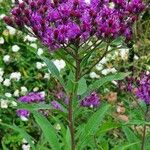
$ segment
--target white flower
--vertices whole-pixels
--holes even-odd
[[[0,16],[0,20],[4,18],[6,15],[5,14],[1,14]]]
[[[62,69],[64,69],[66,65],[65,61],[61,59],[61,60],[56,59],[56,60],[53,61],[53,62],[59,71]]]
[[[100,76],[94,72],[91,72],[90,74],[90,78],[93,78],[91,79],[96,78],[100,78]]]
[[[21,73],[19,72],[13,72],[12,74],[11,72],[10,79],[15,79],[13,80],[19,81],[21,77]]]
[[[19,89],[15,90],[13,94],[15,97],[19,97],[19,90],[17,90]]]
[[[4,44],[4,42],[5,42],[3,37],[0,37],[0,44]]]
[[[99,62],[96,66],[96,69],[99,71],[103,69],[103,65],[100,63]]]
[[[17,106],[17,102],[13,101],[11,102],[12,106],[16,107]]]
[[[13,53],[14,52],[18,52],[20,49],[21,48],[17,45],[13,45],[12,48]]]
[[[103,69],[101,73],[104,75],[106,75],[110,73],[110,69]]]
[[[14,35],[16,33],[16,29],[10,26],[6,26],[6,27],[8,30],[10,34],[10,35]]]
[[[23,86],[22,88],[21,86],[21,94],[24,95],[28,92],[28,89],[27,88]]]
[[[30,145],[28,144],[23,144],[22,146],[22,150],[30,150]]]
[[[5,93],[5,96],[9,98],[13,97],[12,96],[12,94],[10,93]]]
[[[24,37],[24,41],[34,42],[38,39],[29,35],[28,35]]]
[[[36,87],[32,90],[35,92],[37,92],[39,89],[39,87]]]
[[[37,49],[37,44],[35,43],[31,43],[30,46],[36,49]]]
[[[28,118],[24,117],[25,116],[20,116],[20,119],[23,121],[28,121]]]
[[[39,56],[43,54],[43,49],[41,48],[40,47],[37,51],[37,53]]]
[[[48,79],[49,81],[50,77],[50,73],[45,73],[44,78],[44,79]]]
[[[45,91],[41,91],[40,93],[42,98],[43,96],[43,99],[46,95]]]
[[[40,62],[36,62],[36,68],[38,69],[42,69],[45,65],[45,64]]]
[[[10,62],[10,55],[6,55],[3,57],[3,61],[6,63]]]
[[[109,8],[114,9],[115,5],[115,3],[114,2],[110,2],[109,4]]]
[[[110,71],[112,73],[116,73],[118,71],[114,68],[111,68]]]
[[[54,126],[57,131],[61,130],[61,128],[60,124],[57,124]]]
[[[11,84],[10,79],[6,79],[3,81],[3,85],[7,87],[9,87]]]
[[[1,109],[2,108],[6,108],[4,109],[8,108],[8,100],[1,99],[0,102]]]
[[[127,60],[129,51],[129,49],[120,49],[120,55],[123,60]]]
[[[89,4],[91,3],[91,0],[85,0],[86,3]]]
[[[105,64],[107,64],[105,63],[109,60],[105,57],[103,57],[103,59],[98,63]]]
[[[2,68],[0,68],[0,76],[3,76],[4,72]]]
[[[136,54],[134,57],[135,60],[138,60],[139,58]]]
[[[0,76],[0,83],[3,82],[3,78],[4,77]]]

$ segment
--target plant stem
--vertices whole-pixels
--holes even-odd
[[[76,86],[73,92],[72,91],[69,101],[68,114],[69,126],[71,137],[71,146],[72,150],[75,150],[75,134],[74,125],[73,110],[73,98],[76,97],[77,99]],[[76,57],[75,62],[76,60],[75,76],[75,82],[77,83],[80,78],[80,61],[78,53],[78,52],[77,50],[75,57]]]
[[[142,141],[141,150],[144,150],[145,143],[146,135],[146,125],[145,123],[143,132]],[[148,120],[147,119],[147,114],[149,109],[147,107],[147,109],[144,115],[144,121]]]

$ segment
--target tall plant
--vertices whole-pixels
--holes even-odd
[[[60,57],[66,61],[71,68],[67,83],[66,84],[54,64],[49,59],[42,57],[42,58],[46,63],[51,72],[57,80],[59,80],[69,98],[68,109],[68,121],[71,139],[71,149],[74,150],[77,148],[82,149],[84,144],[88,139],[91,134],[94,134],[98,127],[99,122],[110,107],[107,105],[100,109],[90,118],[82,131],[84,133],[77,133],[80,139],[77,144],[75,138],[76,128],[74,127],[75,121],[75,115],[78,110],[79,104],[89,107],[96,107],[100,104],[96,94],[91,93],[97,89],[106,82],[114,80],[122,80],[127,74],[120,73],[103,78],[93,83],[88,88],[85,77],[93,68],[101,60],[109,53],[109,46],[115,46],[116,41],[120,36],[127,45],[132,41],[132,27],[134,23],[138,18],[139,14],[144,10],[144,3],[140,0],[133,0],[129,1],[123,0],[93,0],[89,1],[79,0],[26,0],[20,3],[16,1],[16,4],[11,11],[11,16],[4,17],[5,22],[9,25],[28,33],[38,38],[44,46],[48,48],[49,51],[57,53]],[[57,143],[57,139],[48,121],[36,112],[34,112],[35,119],[42,129],[48,140],[51,140],[50,144],[53,149],[60,149]],[[51,135],[45,132],[51,129]],[[53,140],[50,136],[53,135]],[[42,125],[41,119],[43,123]]]

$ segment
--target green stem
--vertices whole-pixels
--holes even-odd
[[[144,150],[146,137],[146,125],[145,123],[143,130],[144,128],[143,132],[142,141],[141,150]],[[144,115],[144,121],[147,121],[147,114],[149,110],[148,107]]]
[[[71,146],[72,150],[75,150],[75,132],[74,125],[73,110],[73,98],[76,97],[77,99],[76,86],[73,92],[72,91],[69,101],[68,114],[69,126],[71,137]],[[80,78],[80,69],[81,71],[80,66],[80,61],[78,53],[78,52],[77,50],[75,57],[76,57],[75,62],[76,60],[75,76],[75,83],[77,83]]]

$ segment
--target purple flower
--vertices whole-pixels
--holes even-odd
[[[23,103],[30,103],[28,104],[32,103],[36,103],[43,102],[45,98],[42,93],[38,92],[36,93],[32,92],[27,95],[21,97],[17,100]],[[17,110],[17,115],[23,119],[24,117],[24,119],[29,117],[30,113],[29,111],[24,109],[19,109],[21,110]]]
[[[23,96],[18,99],[20,102],[29,103],[35,103],[44,101],[44,98],[42,94],[41,93],[37,93],[31,92],[33,93],[29,93],[28,95]]]
[[[59,110],[63,111],[63,109],[60,103],[55,100],[54,100],[50,102],[52,103],[51,104],[53,108]]]
[[[100,104],[100,99],[97,93],[95,92],[92,93],[83,100],[80,102],[80,106],[87,107],[98,107]]]
[[[12,9],[11,13],[11,17],[4,17],[5,22],[10,25],[15,27],[17,26],[21,29],[24,27],[30,27],[41,42],[51,50],[60,49],[63,45],[74,44],[78,44],[77,46],[81,43],[86,41],[90,36],[97,36],[98,38],[109,39],[114,39],[120,36],[124,36],[126,38],[126,42],[130,40],[132,36],[132,31],[131,31],[133,24],[137,18],[139,14],[143,11],[144,7],[142,0],[129,0],[131,1],[123,0],[92,0],[88,3],[84,0],[57,0],[53,1],[49,0],[26,0],[25,2],[19,3]],[[113,3],[113,7],[109,6]]]
[[[17,110],[17,114],[19,117],[23,117],[28,118],[30,114],[31,113],[27,110],[21,109],[19,110]]]
[[[146,104],[150,104],[150,73],[146,74],[147,73],[143,73],[140,77],[138,81],[137,80],[138,85],[137,86],[136,95],[139,99],[143,100]]]

